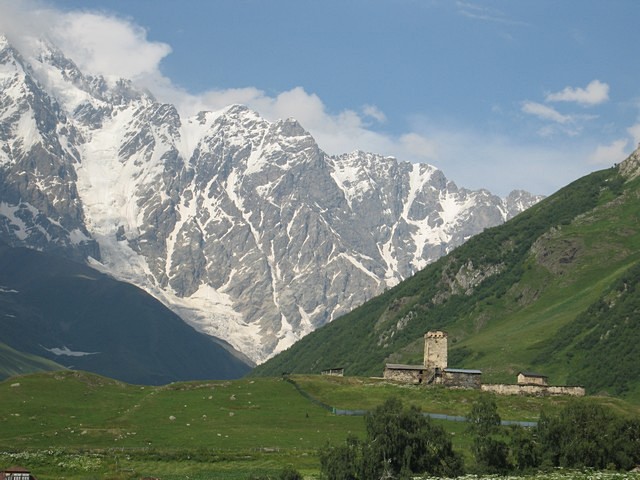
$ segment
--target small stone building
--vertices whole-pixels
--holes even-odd
[[[417,384],[421,384],[424,382],[425,378],[426,369],[424,365],[414,365],[392,364],[386,364],[383,376],[385,379],[397,381],[404,383]]]
[[[544,375],[531,372],[519,372],[517,376],[517,383],[520,385],[541,385],[545,386],[548,385],[548,377]]]
[[[340,377],[344,376],[344,368],[340,367],[339,368],[335,368],[327,369],[321,371],[321,375],[336,376],[340,376]]]

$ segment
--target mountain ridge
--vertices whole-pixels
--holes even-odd
[[[514,192],[504,200],[484,190],[470,191],[456,186],[434,167],[361,152],[332,156],[323,152],[309,133],[293,118],[271,123],[241,105],[182,119],[175,106],[157,102],[149,93],[138,91],[130,81],[85,75],[53,45],[42,43],[38,53],[26,59],[6,39],[0,43],[0,85],[4,100],[0,112],[0,237],[12,245],[60,252],[145,289],[202,332],[227,341],[258,363],[417,271],[487,227],[497,225],[540,199],[525,192]]]

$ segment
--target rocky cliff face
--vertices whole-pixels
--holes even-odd
[[[75,184],[77,178],[74,166],[80,159],[78,151],[71,146],[80,141],[78,132],[55,100],[43,93],[23,58],[8,43],[5,38],[0,38],[1,91],[0,100],[0,229],[2,237],[14,244],[20,244],[34,248],[61,251],[74,258],[84,258],[88,255],[98,256],[98,246],[85,227],[82,205]]]
[[[500,223],[540,200],[524,192],[514,192],[504,200],[484,191],[471,191],[459,188],[434,167],[361,152],[329,157],[299,123],[291,119],[271,123],[241,105],[216,112],[203,112],[192,118],[181,118],[174,106],[159,103],[147,93],[137,91],[128,81],[86,76],[54,46],[42,44],[40,56],[26,60],[4,38],[0,38],[0,238],[15,245],[62,252],[74,258],[82,258],[105,271],[145,288],[200,330],[224,339],[258,363],[294,343],[297,339],[411,275],[481,230]]]
[[[619,166],[621,174],[627,178],[627,179],[632,180],[640,175],[640,144],[637,149],[623,162]]]

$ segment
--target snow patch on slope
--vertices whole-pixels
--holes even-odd
[[[67,346],[63,346],[62,348],[58,347],[49,348],[41,347],[57,356],[64,356],[79,357],[99,354],[100,352],[90,352],[74,351],[70,350]]]
[[[343,192],[350,207],[357,201],[362,200],[365,194],[375,188],[362,163],[359,157],[363,152],[355,152],[341,157],[333,162],[331,173],[332,177],[338,186]],[[367,160],[371,160],[369,153]]]
[[[189,118],[181,124],[180,131],[180,141],[177,146],[179,152],[182,158],[187,160],[191,158],[195,150],[199,145],[207,132],[211,129],[212,124],[223,114],[223,111],[217,111],[215,112],[201,112],[194,116]]]

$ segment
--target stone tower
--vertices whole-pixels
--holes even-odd
[[[447,333],[442,331],[428,331],[424,337],[425,342],[424,351],[424,364],[425,368],[435,371],[437,369],[441,371],[447,368],[447,356],[448,352],[447,337]]]

